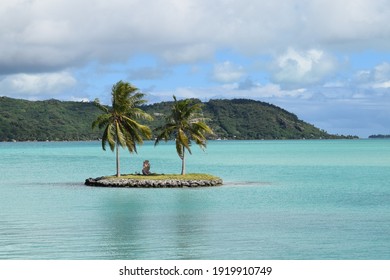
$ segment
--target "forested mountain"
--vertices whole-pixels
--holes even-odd
[[[76,102],[52,100],[40,101],[30,101],[0,97],[0,141],[35,141],[88,140],[92,140],[101,138],[102,131],[91,129],[92,121],[101,113],[92,102]],[[339,138],[339,136],[332,135],[298,119],[296,115],[278,107],[267,103],[244,99],[236,99],[232,100],[211,100],[204,103],[203,111],[205,117],[209,119],[208,123],[213,129],[216,134],[215,138],[228,139],[300,139]],[[146,124],[153,129],[162,124],[166,115],[172,106],[172,102],[162,102],[142,107],[145,111],[154,116],[155,120]],[[198,99],[193,102],[200,102]]]
[[[40,141],[53,140],[83,140],[96,139],[100,136],[101,132],[97,131],[92,131],[91,124],[99,113],[99,111],[93,103],[71,102],[62,102],[57,100],[35,101],[30,101],[0,97],[0,141],[8,141],[15,140],[19,141],[36,140]]]

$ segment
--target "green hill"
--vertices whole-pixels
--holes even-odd
[[[212,100],[206,105],[207,111],[212,117],[216,132],[223,137],[243,139],[275,139],[332,138],[328,133],[298,119],[296,115],[278,107],[267,103],[257,101],[240,99],[234,100]]]
[[[101,135],[100,131],[91,131],[91,124],[94,119],[99,113],[93,103],[71,102],[62,102],[57,100],[35,101],[30,101],[0,97],[0,141],[8,141],[15,140],[19,141],[36,140],[40,141],[53,140],[82,140],[97,139]]]
[[[74,102],[53,100],[39,101],[30,101],[0,97],[0,141],[34,141],[89,140],[101,138],[101,131],[91,129],[91,123],[101,112],[90,102]],[[331,135],[309,124],[298,119],[296,115],[278,107],[264,102],[242,99],[233,100],[212,100],[204,103],[204,116],[210,119],[209,124],[216,133],[216,138],[239,139],[317,139],[340,138],[340,136]],[[162,102],[142,107],[144,110],[154,116],[155,120],[147,124],[153,129],[164,122],[164,116],[169,112],[172,102]]]

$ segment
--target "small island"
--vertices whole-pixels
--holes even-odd
[[[390,135],[376,134],[378,135],[370,135],[369,138],[372,139],[389,139],[390,137]]]
[[[116,156],[116,175],[85,179],[85,185],[90,186],[140,188],[175,188],[215,186],[222,185],[222,180],[218,177],[206,174],[186,174],[186,153],[191,154],[191,145],[193,141],[204,150],[206,146],[207,135],[215,135],[213,131],[205,122],[207,118],[203,118],[202,104],[189,99],[178,100],[173,96],[174,102],[170,113],[166,116],[164,124],[153,131],[145,124],[138,123],[139,119],[150,121],[154,118],[141,109],[140,105],[147,103],[143,98],[145,94],[139,92],[137,88],[127,82],[119,81],[112,88],[112,106],[108,107],[102,104],[97,98],[94,103],[102,112],[92,124],[92,128],[104,129],[102,137],[102,149],[105,150],[107,143]],[[155,138],[155,146],[162,140],[166,141],[175,140],[176,151],[181,161],[181,175],[170,175],[151,173],[149,160],[143,161],[142,174],[132,174],[124,175],[120,173],[120,147],[128,149],[130,153],[137,152],[137,144],[142,144],[144,139],[150,139]]]
[[[224,183],[221,178],[212,175],[204,174],[188,174],[184,175],[168,174],[153,174],[145,176],[146,175],[133,174],[123,175],[119,178],[115,176],[107,176],[95,178],[87,178],[84,185],[91,186],[108,187],[131,188],[183,188],[206,187],[220,186]]]

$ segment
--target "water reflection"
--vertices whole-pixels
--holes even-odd
[[[202,202],[198,201],[196,196],[193,196],[195,190],[185,190],[182,192],[178,192],[176,197],[175,208],[177,209],[177,213],[173,217],[171,221],[171,225],[175,235],[176,246],[175,247],[177,259],[198,259],[202,257],[203,250],[207,242],[207,237],[206,239],[208,229],[205,228],[207,218],[204,214],[208,211],[202,211],[203,206],[208,204],[207,197],[201,196],[205,199]]]
[[[208,244],[207,239],[208,231],[206,227],[208,218],[205,209],[211,203],[206,195],[197,195],[197,191],[185,189],[177,190],[125,190],[107,199],[103,208],[104,214],[104,224],[107,235],[102,237],[102,241],[107,249],[108,258],[119,259],[197,259],[202,257],[203,248]],[[160,192],[157,196],[155,192]]]

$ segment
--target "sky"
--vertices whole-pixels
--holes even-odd
[[[390,134],[390,0],[157,0],[0,0],[0,96],[33,100],[53,99],[76,101],[93,101],[96,97],[106,104],[110,103],[112,85],[121,80],[130,82],[145,94],[149,103],[171,100],[173,95],[179,98],[197,98],[201,100],[245,98],[267,102],[281,107],[295,114],[301,119],[333,134],[354,135],[365,138],[373,134]]]

